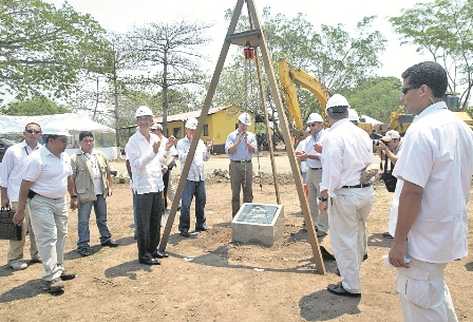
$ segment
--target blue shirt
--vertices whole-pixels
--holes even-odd
[[[234,153],[230,155],[228,151],[231,146],[233,146],[237,141],[237,137],[239,133],[237,129],[229,134],[226,141],[225,146],[225,152],[230,156],[230,160],[235,161],[247,160],[251,160],[253,153],[250,153],[246,144],[245,140],[241,140]],[[256,152],[257,147],[256,136],[250,132],[246,132],[247,137],[246,141],[254,147]]]

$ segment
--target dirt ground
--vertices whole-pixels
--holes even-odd
[[[207,200],[206,214],[210,229],[194,238],[184,240],[176,233],[177,217],[168,246],[169,258],[162,260],[162,266],[149,267],[138,264],[136,244],[133,239],[131,195],[127,184],[115,185],[113,195],[109,200],[109,226],[114,238],[122,245],[118,249],[100,248],[95,220],[91,219],[91,238],[94,254],[83,258],[75,252],[77,233],[77,214],[70,212],[69,234],[66,247],[66,269],[78,273],[77,279],[65,283],[65,294],[55,297],[41,292],[39,287],[42,268],[40,263],[15,273],[5,266],[0,268],[0,321],[252,321],[402,321],[398,298],[393,290],[394,272],[383,265],[383,257],[388,251],[388,243],[380,234],[386,230],[388,209],[392,195],[381,186],[376,187],[376,200],[368,222],[369,240],[369,259],[363,264],[361,274],[363,293],[361,299],[349,299],[332,295],[325,290],[327,284],[337,282],[340,278],[334,274],[335,266],[334,262],[326,262],[327,275],[317,275],[311,262],[311,248],[307,241],[307,235],[301,228],[303,220],[294,186],[289,184],[280,187],[285,212],[283,237],[272,247],[231,244],[231,198],[229,185],[225,183],[207,184]],[[473,255],[450,264],[445,274],[453,298],[460,321],[473,321]],[[275,202],[274,191],[272,185],[264,185],[262,190],[255,184],[255,202]],[[0,258],[6,259],[7,241],[0,241]],[[215,158],[221,167],[225,159]],[[472,237],[470,232],[469,250],[472,251]],[[328,239],[323,242],[330,248]]]

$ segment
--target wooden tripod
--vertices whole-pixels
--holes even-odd
[[[288,121],[283,106],[273,67],[272,61],[255,7],[253,0],[238,0],[234,10],[223,46],[208,89],[200,115],[196,134],[193,138],[182,172],[171,207],[170,213],[159,245],[159,249],[162,253],[166,248],[167,244],[177,210],[179,201],[184,187],[202,130],[207,118],[209,109],[231,44],[242,46],[250,45],[251,47],[260,48],[261,52],[264,69],[270,85],[272,99],[276,107],[278,113],[280,126],[285,144],[299,199],[308,232],[308,236],[309,242],[312,248],[316,269],[319,274],[325,274],[325,269],[321,254],[312,219],[310,215],[308,204],[303,188],[303,184],[290,135]],[[252,28],[253,29],[235,34],[236,26],[240,17],[243,6],[246,1],[248,14]]]

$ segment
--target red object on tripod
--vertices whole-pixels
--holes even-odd
[[[244,48],[244,55],[245,59],[249,60],[251,59],[255,59],[255,49],[252,47],[248,46]]]

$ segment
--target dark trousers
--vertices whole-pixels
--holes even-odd
[[[162,192],[152,192],[154,193],[136,194],[136,219],[137,237],[138,255],[139,259],[146,259],[152,257],[152,253],[156,251],[158,245],[160,240],[161,218],[164,209],[163,206],[163,196]]]
[[[187,232],[190,227],[190,208],[192,201],[194,195],[196,199],[195,206],[195,211],[196,221],[195,228],[196,230],[203,229],[207,228],[205,215],[204,210],[206,202],[205,181],[194,181],[186,180],[186,184],[182,193],[181,206],[181,212],[179,226],[179,231],[183,232]]]
[[[170,178],[170,174],[171,170],[167,170],[163,175],[164,189],[164,209],[167,209],[168,207],[168,202],[167,195],[169,182]]]
[[[232,216],[234,217],[237,213],[240,207],[240,193],[243,189],[243,203],[250,203],[253,201],[252,182],[253,177],[252,166],[252,162],[239,163],[241,162],[234,162],[230,162],[229,170],[231,183],[232,199]]]

